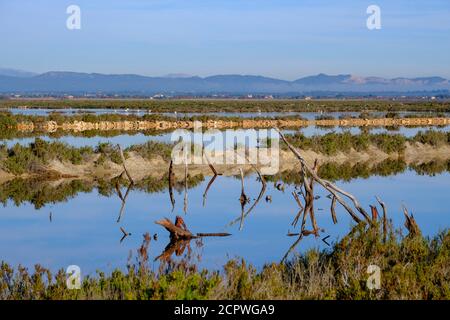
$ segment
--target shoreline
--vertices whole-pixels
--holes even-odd
[[[445,126],[450,125],[450,118],[437,118],[393,118],[359,119],[354,118],[348,119],[324,119],[316,120],[294,119],[245,119],[241,120],[207,119],[201,122],[203,128],[212,129],[233,129],[241,128],[246,129],[269,128],[293,128],[313,126],[333,127],[337,126],[344,127],[389,127],[412,126]],[[134,121],[123,120],[119,121],[99,121],[95,122],[81,121],[65,122],[59,123],[55,121],[33,122],[29,121],[23,122],[18,122],[15,126],[16,130],[22,132],[32,132],[36,131],[43,132],[70,131],[79,132],[94,130],[101,131],[110,131],[114,130],[127,131],[161,130],[178,129],[192,129],[196,127],[196,120],[132,120]]]
[[[352,149],[348,152],[339,151],[335,154],[331,155],[311,150],[300,150],[308,164],[313,164],[317,158],[320,165],[332,163],[337,165],[348,164],[353,166],[361,163],[373,167],[387,160],[401,160],[407,165],[417,165],[434,162],[445,162],[450,161],[450,145],[434,146],[426,144],[407,142],[404,150],[388,153],[372,145],[362,152]],[[93,180],[101,179],[110,180],[122,174],[123,166],[108,159],[100,165],[96,163],[102,155],[96,152],[85,161],[79,164],[75,164],[65,161],[54,159],[45,164],[37,166],[21,174],[13,174],[0,168],[0,183],[19,178],[78,179]],[[169,161],[157,155],[149,159],[143,157],[134,151],[130,151],[125,162],[127,168],[134,180],[138,182],[149,176],[160,180],[168,173]],[[279,169],[277,173],[299,169],[299,163],[293,154],[289,151],[281,149],[279,155]],[[252,166],[248,163],[240,164],[239,163],[214,165],[217,171],[226,176],[234,176],[239,174],[239,168],[243,168],[245,172],[253,172]],[[189,175],[194,176],[210,176],[214,175],[208,163],[189,165]],[[184,179],[184,165],[174,165],[174,173],[177,179]],[[270,155],[265,155],[261,158],[263,163],[270,163]],[[261,169],[263,174],[267,174],[260,165],[255,165]]]

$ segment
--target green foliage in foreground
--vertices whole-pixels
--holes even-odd
[[[450,299],[450,231],[445,231],[430,239],[419,236],[402,236],[390,230],[385,242],[379,228],[361,225],[353,228],[349,234],[328,250],[310,250],[303,254],[299,254],[286,263],[275,263],[269,264],[258,270],[244,261],[232,260],[225,265],[223,271],[197,271],[196,267],[185,262],[162,270],[157,273],[148,268],[147,255],[141,251],[148,249],[148,243],[138,251],[142,254],[135,264],[128,265],[126,273],[116,269],[110,275],[99,271],[96,276],[84,278],[80,290],[69,290],[66,286],[66,276],[63,270],[54,275],[48,270],[37,264],[32,272],[20,266],[15,269],[3,262],[0,268],[0,299]],[[381,288],[373,290],[367,289],[368,265],[378,265],[381,270]]]
[[[39,171],[40,166],[47,165],[50,161],[55,160],[66,162],[76,165],[89,162],[96,155],[98,156],[95,161],[95,165],[103,165],[107,160],[120,165],[122,162],[118,148],[109,143],[99,143],[95,148],[89,147],[74,147],[62,142],[56,141],[49,142],[36,137],[35,141],[27,146],[16,144],[9,149],[4,145],[0,145],[0,167],[6,171],[18,175],[26,173]],[[133,151],[148,159],[162,156],[166,161],[170,156],[172,145],[150,141],[144,144],[133,146],[123,151],[126,159],[129,151]]]

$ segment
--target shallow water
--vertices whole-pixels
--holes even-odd
[[[84,108],[76,109],[71,108],[59,109],[37,108],[22,109],[16,108],[10,108],[9,111],[13,114],[31,115],[42,116],[46,116],[53,112],[61,113],[65,115],[84,114],[88,113],[98,115],[110,114],[131,115],[141,116],[147,114],[158,114],[166,116],[182,118],[184,117],[201,116],[239,117],[241,118],[264,117],[270,118],[273,117],[296,116],[300,116],[305,119],[313,120],[322,115],[330,115],[337,119],[342,116],[353,117],[358,117],[361,112],[330,112],[326,113],[312,112],[206,112],[202,113],[194,112],[183,113],[175,112],[152,113],[151,110],[139,109],[82,109]],[[400,116],[403,117],[410,114],[422,114],[425,116],[435,114],[435,112],[415,112],[403,111],[396,113]],[[379,116],[384,115],[388,112],[371,112],[372,115]],[[449,117],[450,113],[442,113]]]
[[[101,143],[119,144],[125,148],[134,144],[142,144],[148,141],[152,141],[169,143],[177,140],[177,136],[173,135],[172,131],[159,134],[129,133],[123,133],[113,136],[106,137],[98,135],[91,137],[74,136],[69,134],[56,138],[46,135],[39,135],[40,138],[47,141],[60,141],[76,147],[89,146],[94,147]],[[297,129],[281,130],[286,134],[301,133],[309,137],[315,135],[322,135],[333,132],[340,133],[349,132],[353,134],[359,134],[363,132],[360,127],[328,127],[330,128],[312,126]],[[411,137],[415,135],[420,131],[431,130],[445,132],[450,132],[450,126],[440,127],[399,127],[396,131],[385,127],[367,128],[368,132],[375,134],[380,133],[397,134],[401,134],[407,137]],[[0,144],[4,144],[10,147],[16,144],[27,145],[36,139],[33,137],[26,137],[24,138],[0,139]],[[221,130],[222,133],[229,132],[234,132],[238,135],[243,135],[250,130],[237,129],[239,130]],[[257,130],[262,140],[267,136],[265,129]],[[187,134],[192,136],[193,139],[200,137],[201,134],[193,134],[192,131],[186,131]],[[210,141],[213,134],[204,133],[203,135],[205,140]],[[249,146],[252,147],[257,144],[256,140],[250,142]]]
[[[176,193],[175,209],[172,214],[168,192],[148,193],[141,191],[132,191],[128,197],[121,221],[117,223],[121,202],[117,195],[109,197],[99,195],[97,191],[78,194],[67,202],[46,205],[37,211],[31,203],[15,206],[10,199],[5,207],[0,208],[0,245],[1,259],[15,265],[21,264],[29,266],[39,263],[54,270],[73,264],[80,265],[83,275],[96,273],[97,268],[107,272],[115,268],[125,268],[130,251],[135,259],[137,250],[142,242],[144,233],[158,234],[158,241],[151,240],[149,249],[150,265],[157,269],[160,261],[152,262],[169,242],[168,232],[153,222],[168,216],[172,221],[176,215],[182,216],[190,230],[195,233],[228,232],[233,235],[223,238],[203,238],[203,246],[196,248],[195,241],[190,242],[193,252],[202,256],[198,266],[219,270],[229,258],[242,257],[258,267],[266,263],[279,261],[296,238],[286,236],[287,232],[297,230],[289,225],[299,209],[291,194],[295,186],[287,186],[284,192],[277,190],[269,181],[266,194],[272,196],[273,202],[268,204],[263,198],[244,221],[243,229],[239,230],[239,221],[230,227],[230,222],[240,217],[241,211],[239,200],[240,192],[240,179],[219,176],[209,191],[205,208],[202,204],[202,196],[209,178],[197,186],[189,190],[187,215],[183,213],[183,193]],[[369,204],[376,204],[375,196],[379,195],[386,202],[389,217],[397,227],[402,227],[404,222],[401,205],[405,204],[412,212],[423,233],[431,236],[450,226],[450,199],[447,194],[450,187],[450,174],[445,173],[434,176],[421,176],[409,171],[397,175],[386,177],[373,176],[367,179],[354,179],[350,183],[338,182],[341,187],[357,196],[367,209]],[[329,211],[330,201],[317,186],[317,194],[322,196],[315,204],[318,226],[324,230],[319,238],[307,237],[296,247],[297,252],[315,247],[324,248],[328,246],[320,239],[330,234],[329,243],[348,233],[352,222],[346,212],[337,206],[338,224],[333,226]],[[258,195],[261,186],[253,174],[245,180],[246,192],[251,199],[250,206]],[[133,234],[120,242],[122,234],[120,226]]]

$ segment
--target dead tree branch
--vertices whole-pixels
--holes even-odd
[[[414,218],[413,214],[409,214],[407,209],[404,205],[402,206],[404,215],[406,220],[405,222],[405,226],[409,232],[409,234],[412,236],[416,236],[421,234],[419,233],[421,233],[417,223]]]
[[[291,151],[297,158],[300,162],[302,166],[307,174],[324,188],[332,194],[336,199],[347,211],[356,222],[359,223],[362,221],[355,213],[351,207],[340,195],[341,194],[349,198],[353,203],[355,207],[364,217],[369,223],[371,220],[367,213],[361,206],[356,198],[351,194],[339,188],[327,180],[321,179],[318,175],[313,169],[308,166],[305,160],[296,148],[294,147],[288,142],[283,133],[276,129],[279,134],[288,147]]]
[[[385,203],[377,196],[376,198],[378,202],[382,208],[383,212],[383,241],[386,242],[387,234],[387,209]]]
[[[124,170],[129,180],[133,185],[134,183],[134,181],[129,172],[127,169],[126,165],[126,161],[124,156],[123,151],[120,145],[118,143],[118,148],[122,163]]]

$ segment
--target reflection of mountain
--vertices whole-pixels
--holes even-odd
[[[91,192],[95,190],[102,196],[111,197],[115,196],[115,181],[97,180],[76,180],[72,179],[42,180],[17,178],[0,184],[0,202],[6,205],[8,200],[13,201],[16,206],[26,203],[32,203],[37,210],[48,204],[65,202],[74,197],[81,192]],[[450,171],[450,161],[433,161],[425,163],[408,165],[402,160],[388,160],[378,163],[357,163],[353,165],[349,163],[337,164],[332,162],[323,164],[320,168],[319,175],[331,181],[342,180],[348,181],[357,178],[368,178],[375,175],[380,176],[389,176],[398,174],[410,169],[421,175],[432,175]],[[139,181],[132,187],[132,191],[138,190],[149,193],[162,192],[168,188],[168,174],[160,178],[148,177]],[[286,170],[274,176],[266,176],[266,181],[282,181],[289,184],[300,184],[298,171],[292,170]],[[205,189],[206,183],[202,174],[188,178],[188,188],[194,188],[203,183]],[[173,188],[177,191],[182,193],[184,186],[184,181],[178,181]],[[128,181],[122,178],[118,184],[125,189],[128,185]]]
[[[274,94],[324,91],[339,92],[397,92],[443,90],[450,90],[449,80],[439,77],[397,78],[391,79],[376,77],[361,77],[348,74],[332,75],[320,74],[301,78],[294,81],[289,81],[254,75],[217,75],[205,77],[178,75],[173,75],[166,77],[152,77],[129,74],[107,74],[67,72],[49,72],[37,75],[11,70],[0,69],[0,92],[8,93],[14,92],[69,93],[131,93],[148,95],[165,93],[170,94],[218,94],[222,93],[237,94],[246,94],[257,93]]]

